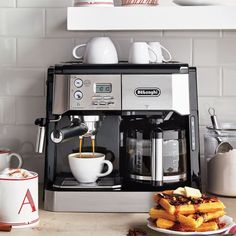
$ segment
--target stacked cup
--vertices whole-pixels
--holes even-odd
[[[171,61],[172,58],[170,52],[163,46],[158,42],[134,42],[131,46],[129,53],[129,63],[136,64],[141,64],[158,63],[167,62]],[[163,57],[162,50],[163,50],[167,53],[168,57],[167,59]]]

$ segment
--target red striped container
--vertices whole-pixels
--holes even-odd
[[[158,0],[122,0],[122,5],[125,6],[157,6],[158,4]]]
[[[38,174],[33,172],[29,172],[33,175],[31,177],[23,178],[17,178],[0,175],[0,223],[4,223],[11,224],[13,228],[20,228],[31,227],[35,225],[39,222],[38,207]]]

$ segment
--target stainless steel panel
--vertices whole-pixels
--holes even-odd
[[[185,174],[181,174],[179,175],[167,176],[163,176],[163,182],[166,183],[176,182],[183,181],[187,180],[187,175]],[[130,178],[134,179],[135,180],[147,181],[151,181],[152,179],[152,177],[150,176],[145,176],[130,174]]]
[[[121,110],[121,74],[111,75],[94,75],[70,75],[70,96],[69,100],[70,104],[70,110]],[[102,85],[106,85],[108,89],[111,88],[111,91],[105,91],[99,92],[95,87],[99,85],[101,86],[96,88],[102,88],[101,84]]]
[[[53,106],[52,113],[57,115],[61,115],[62,114],[68,110],[68,76],[66,75],[55,75],[54,79],[53,90]]]
[[[172,110],[177,112],[183,115],[190,113],[189,94],[189,81],[188,74],[172,74],[168,75],[154,74],[144,74],[142,75],[122,75],[122,110]]]
[[[46,190],[45,193],[44,208],[47,210],[54,211],[87,212],[148,212],[153,205],[152,197],[154,193],[152,192],[121,192],[117,191],[109,192],[79,191],[74,192],[72,191],[52,191]]]

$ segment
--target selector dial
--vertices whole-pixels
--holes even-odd
[[[83,97],[83,93],[79,90],[77,90],[74,94],[74,98],[78,100],[81,100]]]
[[[78,78],[79,79],[75,79],[74,83],[75,87],[79,88],[83,86],[83,81],[82,80]]]

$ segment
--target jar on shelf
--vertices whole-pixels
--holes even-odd
[[[211,193],[224,196],[232,196],[236,197],[236,135],[236,123],[222,123],[221,128],[215,129],[212,127],[207,127],[207,131],[204,138],[204,153],[206,164],[206,173],[207,185],[206,187],[208,192]],[[222,142],[224,144],[222,147]]]

